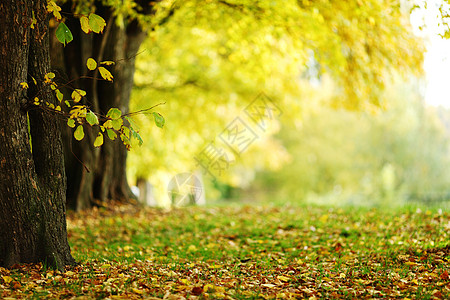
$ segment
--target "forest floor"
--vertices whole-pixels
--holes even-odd
[[[355,298],[450,299],[450,212],[438,210],[402,209],[389,211],[372,209],[307,207],[231,207],[209,208],[190,207],[170,210],[133,208],[121,206],[110,210],[96,209],[68,216],[68,230],[72,253],[80,265],[66,268],[65,273],[52,270],[41,264],[16,265],[11,269],[0,268],[0,298],[99,299],[238,299]]]

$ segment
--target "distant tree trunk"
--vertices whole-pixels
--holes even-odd
[[[46,262],[62,270],[65,265],[74,263],[67,240],[65,212],[65,191],[66,183],[59,123],[56,115],[39,107],[31,107],[26,99],[26,94],[30,100],[37,96],[45,102],[54,103],[55,100],[49,88],[43,85],[44,75],[50,72],[48,18],[47,20],[46,0],[28,0],[18,1],[0,0],[0,94],[0,266],[10,266],[17,263],[36,262]],[[21,89],[20,82],[28,82],[30,87],[27,93]],[[34,29],[30,28],[33,11],[37,22]],[[31,76],[37,80],[37,87],[32,83]],[[30,135],[28,130],[27,112],[29,116]]]
[[[122,28],[117,25],[110,8],[98,5],[96,13],[102,16],[108,24],[102,35],[92,33],[88,35],[81,31],[78,20],[67,20],[66,23],[70,28],[74,36],[74,41],[67,45],[64,49],[56,43],[52,43],[54,55],[52,62],[53,66],[62,69],[71,80],[86,75],[100,77],[93,72],[88,72],[86,66],[87,59],[91,57],[98,61],[110,60],[116,62],[115,66],[108,67],[114,76],[113,83],[101,80],[81,79],[76,82],[77,86],[87,91],[87,103],[94,111],[106,114],[111,107],[118,107],[124,115],[129,109],[129,100],[133,83],[133,78],[135,67],[135,57],[145,35],[136,21],[131,22]],[[105,137],[105,143],[99,150],[92,147],[96,132],[87,132],[86,137],[81,143],[74,141],[71,131],[67,130],[63,135],[65,148],[66,171],[68,179],[67,201],[68,207],[77,210],[87,208],[94,204],[105,204],[109,199],[120,200],[127,200],[134,197],[127,182],[126,167],[127,150],[120,141],[111,142]]]

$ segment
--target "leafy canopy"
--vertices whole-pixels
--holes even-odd
[[[150,99],[165,99],[164,115],[171,120],[171,130],[163,133],[146,130],[148,121],[142,120],[142,134],[157,142],[145,146],[141,153],[133,153],[130,158],[130,175],[138,177],[150,177],[154,181],[196,168],[194,157],[206,145],[217,137],[231,121],[240,115],[245,107],[264,91],[283,111],[282,119],[299,119],[303,103],[314,99],[303,99],[301,80],[316,84],[330,76],[335,82],[330,105],[365,110],[384,106],[379,96],[392,71],[408,75],[421,73],[422,49],[420,42],[411,32],[407,14],[398,1],[290,1],[185,1],[161,1],[155,7],[156,14],[150,19],[143,19],[153,30],[143,45],[142,51],[137,57],[135,87],[131,103],[133,111],[145,107]],[[253,172],[243,171],[255,168],[276,168],[289,160],[285,148],[272,136],[279,128],[276,120],[271,129],[259,135],[259,139],[239,157],[235,157],[237,162],[221,180],[234,184],[251,180]],[[168,148],[183,151],[167,151]]]

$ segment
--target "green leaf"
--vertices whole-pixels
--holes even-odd
[[[128,127],[124,126],[123,125],[122,130],[123,134],[128,138],[130,138],[130,129]]]
[[[76,129],[74,133],[74,136],[76,140],[81,141],[84,137],[84,130],[82,125],[79,125]]]
[[[83,15],[80,19],[81,28],[83,31],[83,32],[87,33],[87,34],[91,32],[91,29],[89,25],[89,21],[88,17],[84,16]]]
[[[117,131],[121,129],[119,128],[121,128],[123,124],[123,120],[121,119],[116,119],[112,120],[112,123],[113,129],[117,130]]]
[[[118,119],[120,118],[122,114],[120,110],[117,108],[111,108],[108,112],[106,116],[107,117],[113,119]]]
[[[115,140],[117,137],[117,135],[115,131],[111,129],[106,129],[107,134],[108,136],[111,140]]]
[[[135,138],[138,142],[140,147],[143,143],[143,141],[141,137],[138,132],[133,131],[132,134],[133,138]]]
[[[134,131],[139,132],[139,127],[131,117],[129,117],[125,116],[124,118],[128,121],[130,125],[130,129]]]
[[[159,128],[163,128],[164,124],[165,124],[165,120],[163,116],[161,114],[154,112],[152,113],[155,119],[155,123]]]
[[[61,90],[57,89],[55,90],[56,96],[59,102],[61,102],[63,99],[63,94],[59,91]]]
[[[71,106],[69,101],[67,99],[65,102],[66,106],[70,108]]]
[[[104,141],[103,135],[100,131],[94,142],[94,147],[101,147],[99,146],[103,145]]]
[[[89,16],[89,26],[93,32],[98,33],[103,32],[103,30],[106,25],[106,23],[104,19],[98,15],[91,13]]]
[[[86,121],[92,126],[99,124],[99,122],[97,116],[91,111],[89,111],[86,116]]]
[[[88,69],[91,70],[95,70],[97,67],[97,63],[93,58],[89,58],[88,57],[87,62],[86,64]]]
[[[69,120],[68,118],[67,124],[69,127],[74,128],[75,126],[75,120],[71,118]]]
[[[113,76],[107,69],[103,67],[99,67],[98,69],[102,78],[106,80],[111,81],[113,80]]]
[[[65,47],[65,45],[73,40],[73,37],[71,32],[67,26],[66,27],[65,23],[60,23],[56,30],[56,36],[59,42],[61,42]]]

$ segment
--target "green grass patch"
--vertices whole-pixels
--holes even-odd
[[[425,299],[450,297],[449,267],[450,263],[450,214],[439,210],[398,209],[389,211],[364,208],[292,207],[247,207],[209,208],[192,207],[169,210],[120,207],[110,210],[93,210],[70,215],[68,219],[69,239],[74,257],[80,262],[79,266],[71,267],[64,273],[45,269],[40,265],[24,265],[12,270],[0,269],[0,297],[55,298],[68,298],[81,296],[91,298],[159,298],[182,299],[192,297],[203,299],[222,299],[329,298],[414,298]]]

